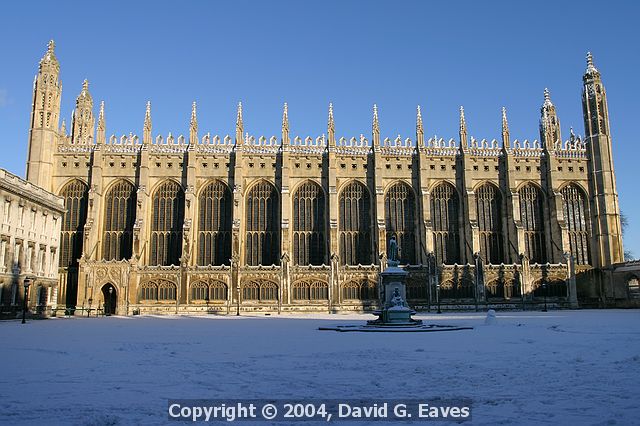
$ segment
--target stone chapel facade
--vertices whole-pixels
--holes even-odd
[[[35,80],[26,179],[66,200],[60,240],[58,303],[78,307],[102,306],[116,314],[277,311],[338,311],[372,309],[378,302],[378,275],[386,263],[386,246],[392,235],[399,241],[401,264],[409,271],[408,296],[411,306],[430,308],[437,302],[455,307],[535,303],[544,297],[561,307],[577,305],[576,274],[622,261],[623,249],[605,88],[589,54],[583,81],[584,140],[572,134],[563,142],[557,112],[546,89],[540,122],[540,142],[512,140],[503,108],[501,142],[470,139],[462,107],[458,140],[425,139],[421,112],[418,106],[414,139],[381,139],[377,109],[374,105],[371,137],[337,138],[333,110],[329,104],[327,134],[316,138],[291,138],[285,103],[280,137],[258,137],[245,133],[242,106],[238,105],[235,135],[222,137],[199,132],[195,102],[192,107],[189,136],[153,135],[150,103],[144,117],[142,136],[107,137],[104,102],[96,109],[86,80],[77,99],[69,136],[64,122],[59,127],[61,91],[60,66],[51,41]]]

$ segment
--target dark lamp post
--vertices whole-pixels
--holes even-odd
[[[239,285],[236,287],[237,291],[237,310],[236,315],[239,316],[240,316],[240,285]]]
[[[542,285],[544,296],[544,309],[541,311],[543,312],[547,312],[547,286],[546,282],[543,282]]]
[[[24,283],[24,293],[22,323],[23,324],[27,323],[26,322],[26,313],[28,305],[28,289],[31,283],[29,278],[25,278]]]
[[[109,297],[107,303],[107,311],[106,315],[109,316],[111,316],[111,302],[113,291],[113,287],[111,286],[109,286],[108,293],[109,293]]]
[[[438,282],[436,283],[437,297],[438,307],[437,314],[441,314],[442,312],[441,313],[440,295],[440,282]]]

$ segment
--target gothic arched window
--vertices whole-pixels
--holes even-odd
[[[564,187],[561,191],[563,202],[563,213],[569,236],[570,251],[575,260],[576,264],[590,264],[589,247],[589,234],[587,224],[586,202],[584,193],[577,185],[571,184]]]
[[[416,228],[414,219],[415,215],[415,199],[412,188],[404,182],[398,182],[388,189],[384,199],[385,204],[386,238],[387,244],[394,235],[400,249],[399,255],[401,264],[415,264],[415,230]]]
[[[209,289],[207,283],[201,281],[191,284],[191,300],[208,300],[208,294]]]
[[[150,259],[149,264],[153,266],[159,265],[160,266],[179,265],[182,252],[182,232],[184,212],[184,193],[180,185],[172,181],[167,181],[156,190],[152,198],[152,212],[151,227],[150,250]]]
[[[477,221],[479,230],[480,244],[480,252],[483,258],[487,263],[498,264],[504,262],[503,249],[501,194],[498,188],[491,184],[485,184],[476,190]]]
[[[198,301],[204,300],[215,301],[223,301],[227,299],[227,287],[225,283],[215,280],[209,281],[198,281],[191,284],[191,300]]]
[[[165,280],[160,280],[158,284],[158,301],[169,301],[176,300],[177,292],[177,288],[176,284]]]
[[[162,279],[150,281],[141,284],[140,289],[140,302],[153,303],[171,301],[175,301],[177,298],[177,285],[170,281]]]
[[[296,300],[319,301],[326,301],[328,298],[328,285],[325,281],[313,280],[311,281],[301,281],[294,283],[292,287],[293,291],[293,299]]]
[[[541,264],[547,262],[544,228],[543,199],[541,191],[535,185],[529,184],[519,190],[521,222],[524,230],[525,246],[525,253],[532,263],[537,263]]]
[[[157,301],[158,293],[158,285],[154,282],[147,282],[140,285],[140,301]]]
[[[232,196],[228,186],[218,180],[207,185],[200,194],[198,208],[198,253],[197,264],[202,266],[211,265],[229,265],[231,256],[232,212]]]
[[[74,180],[66,185],[61,192],[60,196],[64,199],[65,212],[63,216],[61,234],[59,264],[62,267],[75,267],[78,263],[78,259],[82,256],[83,233],[87,215],[88,187],[85,183],[79,180]]]
[[[365,280],[354,281],[350,281],[342,285],[342,299],[345,300],[360,300],[359,301],[376,299],[378,298],[377,287],[375,282],[364,279]]]
[[[311,181],[307,181],[300,186],[296,191],[293,197],[293,261],[295,265],[322,265],[325,261],[325,242],[326,238],[325,225],[325,202],[323,190],[317,183]]]
[[[136,207],[136,191],[134,185],[127,181],[119,181],[110,189],[105,198],[105,211],[103,233],[103,245],[102,258],[105,260],[119,260],[132,258],[132,238]]]
[[[340,260],[342,264],[351,265],[356,265],[360,264],[367,265],[372,263],[371,231],[370,206],[369,196],[367,188],[360,182],[354,181],[349,184],[342,190],[339,200],[339,230]]]
[[[256,281],[251,281],[242,284],[242,296],[243,300],[264,301],[274,301],[278,300],[278,286],[271,281],[260,280]]]
[[[436,258],[438,264],[451,264],[460,263],[459,228],[459,204],[456,189],[449,183],[443,182],[433,189],[431,196],[431,215],[434,243],[434,250]]]
[[[279,209],[277,193],[275,187],[271,184],[265,181],[261,181],[250,190],[247,196],[246,221],[246,264],[251,266],[279,264],[279,226],[278,213]]]

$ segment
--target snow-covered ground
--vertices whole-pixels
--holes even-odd
[[[342,333],[317,330],[318,326],[361,323],[372,315],[331,315],[251,317],[129,317],[53,319],[21,325],[17,320],[0,322],[1,347],[0,352],[0,424],[90,424],[95,425],[166,424],[168,398],[444,398],[467,397],[473,400],[471,424],[640,424],[640,311],[609,311],[499,312],[494,325],[484,325],[485,314],[462,313],[418,316],[427,322],[474,326],[474,330],[431,333]]]

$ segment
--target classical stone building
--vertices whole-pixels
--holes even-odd
[[[58,304],[58,267],[59,241],[64,208],[63,199],[0,168],[0,314],[4,315],[8,314],[13,315],[22,310],[24,301],[24,282],[27,277],[31,283],[28,289],[28,307],[32,312],[47,313]]]
[[[458,140],[425,139],[421,110],[417,108],[415,139],[382,139],[375,105],[370,137],[342,138],[336,136],[333,108],[329,105],[327,133],[316,138],[291,137],[286,103],[284,107],[281,137],[258,137],[245,133],[242,106],[238,105],[235,136],[214,136],[200,131],[194,102],[188,136],[153,135],[150,103],[146,105],[141,138],[133,134],[107,137],[104,102],[96,109],[86,80],[78,94],[69,136],[64,121],[59,128],[61,89],[59,64],[51,41],[35,79],[27,174],[28,180],[65,198],[66,210],[61,236],[60,275],[61,300],[72,306],[103,305],[119,314],[160,313],[315,310],[331,311],[368,309],[376,304],[378,279],[391,235],[400,242],[402,264],[410,273],[408,292],[411,305],[432,308],[437,301],[458,307],[492,304],[516,305],[535,303],[545,297],[559,305],[576,305],[576,274],[622,261],[623,251],[605,89],[590,54],[583,78],[584,139],[572,134],[563,142],[557,111],[545,89],[540,122],[540,142],[512,140],[503,109],[501,141],[477,140],[469,136],[462,107]]]

